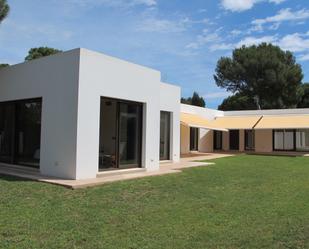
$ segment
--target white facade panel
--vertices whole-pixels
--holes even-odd
[[[159,169],[159,143],[160,121],[160,91],[161,87],[160,76],[160,72],[127,62],[84,49],[81,50],[80,71],[78,112],[77,155],[77,178],[91,178],[95,177],[98,171],[99,136],[100,108],[100,97],[107,97],[138,102],[143,103],[143,117],[142,166],[150,171]],[[179,117],[179,112],[175,114],[175,127]],[[175,111],[176,105],[171,106],[172,110]],[[176,154],[175,158],[180,156]],[[177,126],[174,130],[177,131]]]
[[[76,173],[75,167],[76,165],[76,147],[78,87],[79,49],[48,57],[4,68],[0,70],[0,76],[1,80],[0,87],[0,102],[5,101],[34,98],[42,98],[42,112],[41,135],[40,158],[40,172],[44,175],[75,179]]]
[[[179,161],[180,157],[180,104],[181,92],[179,87],[164,83],[160,83],[160,111],[166,111],[171,113],[171,135],[170,142],[171,140],[170,149],[170,157],[172,161],[177,162]]]

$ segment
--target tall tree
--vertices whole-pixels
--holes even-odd
[[[245,96],[249,99],[253,100],[256,104],[254,109],[259,109],[260,106],[262,109],[279,108],[291,108],[296,107],[301,97],[300,87],[303,76],[301,66],[295,62],[295,58],[291,52],[281,50],[280,47],[269,44],[263,43],[257,46],[255,45],[249,47],[243,46],[234,50],[231,58],[229,57],[223,57],[219,59],[214,77],[215,81],[218,86],[234,93],[239,93],[241,96]]]
[[[302,95],[301,99],[298,104],[297,107],[300,108],[309,108],[309,83],[305,83],[301,85],[303,95]]]
[[[55,54],[62,52],[61,50],[56,49],[48,47],[40,47],[36,48],[31,48],[28,53],[29,54],[25,57],[25,61],[28,61],[36,59],[47,56]]]
[[[0,0],[0,23],[6,18],[8,14],[10,9],[8,4],[6,0]],[[9,66],[9,64],[3,63],[1,65],[0,63],[0,68],[3,68]]]
[[[10,8],[7,2],[7,0],[0,0],[0,23],[6,18],[9,12]]]
[[[205,107],[206,105],[204,98],[201,96],[196,92],[194,92],[192,96],[192,97],[185,98],[181,98],[181,103],[186,104],[192,105],[196,106]]]
[[[227,111],[236,110],[243,110],[256,109],[256,104],[255,100],[247,96],[237,93],[224,99],[222,103],[218,107],[219,110]]]

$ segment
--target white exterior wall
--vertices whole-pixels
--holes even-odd
[[[4,68],[0,70],[0,101],[4,101],[34,98],[42,97],[42,103],[41,143],[40,156],[40,168],[41,174],[46,175],[72,179],[75,179],[76,175],[75,164],[76,166],[76,148],[78,85],[79,63],[79,50],[77,49],[56,55]]]
[[[160,111],[166,111],[171,113],[171,125],[170,129],[171,133],[170,142],[170,159],[174,162],[178,162],[180,157],[180,100],[181,96],[180,89],[179,87],[164,83],[160,83]]]
[[[172,146],[173,156],[173,160],[177,161],[179,157],[179,107],[180,89],[176,87],[165,84],[161,84],[160,77],[160,72],[88,50],[81,49],[79,90],[78,107],[77,155],[76,170],[76,179],[87,178],[95,178],[98,171],[99,137],[100,107],[100,97],[107,97],[134,101],[143,103],[143,130],[142,153],[142,166],[150,171],[159,170],[159,146],[160,124],[160,110],[165,110],[173,112],[173,141]]]
[[[180,124],[179,120],[180,110],[179,102],[180,98],[180,88],[160,82],[160,72],[85,49],[77,49],[70,51],[9,67],[0,70],[0,101],[7,101],[34,98],[42,98],[41,152],[40,159],[40,174],[70,179],[80,179],[95,178],[98,172],[100,109],[101,97],[107,97],[143,103],[142,166],[150,171],[159,169],[160,110],[168,111],[172,113],[171,132],[171,158],[174,162],[179,160]]]

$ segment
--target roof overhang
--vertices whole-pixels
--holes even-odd
[[[214,120],[210,122],[210,125],[216,127],[223,128],[228,130],[239,129],[253,129],[257,123],[261,120],[262,116],[225,116],[223,117],[218,117]]]
[[[212,130],[227,131],[227,129],[220,127],[216,127],[210,124],[210,120],[209,122],[207,119],[200,116],[196,114],[185,113],[181,113],[180,118],[181,124],[182,124],[186,126],[200,128],[208,129]]]
[[[308,129],[309,127],[309,115],[281,115],[279,116],[263,116],[263,117],[258,123],[255,127],[255,129]]]

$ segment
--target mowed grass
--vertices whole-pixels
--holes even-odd
[[[113,248],[121,249],[126,248],[170,248],[174,249],[193,248],[309,248],[309,158],[299,157],[298,158],[242,155],[234,157],[214,160],[215,165],[189,169],[177,174],[119,182],[87,189],[71,190],[62,187],[8,177],[0,176],[0,248]]]

